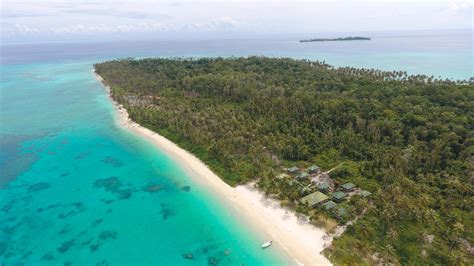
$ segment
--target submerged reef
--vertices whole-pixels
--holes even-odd
[[[91,227],[94,227],[103,222],[103,219],[97,219],[91,223]]]
[[[112,239],[116,239],[117,237],[117,231],[113,231],[109,230],[108,231],[104,231],[100,233],[99,238],[99,239],[103,240]]]
[[[186,252],[188,253],[183,253],[182,256],[183,258],[191,260],[194,258],[193,254],[190,252]]]
[[[217,258],[213,257],[208,257],[208,265],[211,266],[215,266],[219,264],[219,260]]]
[[[176,215],[175,211],[172,209],[166,204],[162,203],[161,205],[161,209],[159,213],[162,215],[162,219],[165,220],[170,216],[172,216]]]
[[[54,257],[51,252],[49,252],[45,254],[41,257],[41,261],[49,261],[54,259]]]
[[[75,157],[73,157],[77,160],[83,159],[84,158],[88,156],[91,152],[83,152],[81,153]]]
[[[63,253],[67,252],[75,243],[75,239],[73,239],[66,241],[62,242],[62,243],[57,249],[58,252]]]
[[[34,184],[28,187],[28,193],[37,192],[46,189],[50,187],[50,184],[45,182],[40,182],[35,184]]]
[[[113,156],[108,156],[101,160],[103,163],[112,165],[112,166],[117,168],[123,166],[124,164],[124,163],[117,159],[112,157]]]
[[[131,197],[132,193],[132,189],[130,188],[123,188],[125,185],[116,177],[110,177],[108,178],[95,180],[94,185],[94,187],[99,188],[104,188],[106,192],[107,191],[116,194],[119,199],[127,199]],[[110,202],[105,202],[108,203],[112,203]]]
[[[155,183],[149,182],[151,183],[148,183],[141,188],[141,191],[146,192],[152,193],[160,191],[162,188],[163,190],[163,186]]]
[[[60,177],[65,177],[69,175],[71,173],[69,172],[65,172],[61,174]]]
[[[6,242],[0,242],[0,256],[1,256],[5,253],[8,248],[8,246]]]

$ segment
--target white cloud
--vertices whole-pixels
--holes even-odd
[[[344,0],[340,1],[318,0],[299,0],[295,2],[284,0],[250,1],[252,0],[202,2],[206,0],[152,0],[49,0],[45,1],[33,0],[0,0],[1,30],[4,38],[14,39],[15,35],[22,37],[30,35],[37,39],[58,38],[65,34],[73,41],[74,35],[97,34],[107,38],[106,34],[129,33],[144,33],[147,37],[154,35],[145,33],[170,33],[166,36],[173,37],[178,35],[191,37],[226,35],[273,34],[297,33],[342,32],[419,29],[437,29],[472,28],[472,5],[474,0],[464,1],[414,0]]]
[[[53,27],[49,29],[50,32],[56,34],[65,34],[79,33],[84,34],[107,33],[118,33],[141,32],[166,32],[173,31],[177,28],[173,24],[153,23],[137,23],[133,24],[108,25],[104,24],[92,25],[87,25],[79,24],[71,26]]]
[[[36,34],[40,33],[40,30],[34,27],[26,26],[28,25],[15,24],[16,31],[22,34]]]
[[[227,16],[212,20],[208,22],[202,23],[197,23],[185,24],[182,28],[185,30],[208,31],[224,31],[235,30],[239,28],[240,23],[235,20],[231,17],[230,16]]]
[[[472,19],[473,14],[474,0],[469,0],[471,1],[465,1],[461,2],[457,1],[451,1],[448,3],[448,7],[447,10],[454,13],[459,14],[471,16]]]

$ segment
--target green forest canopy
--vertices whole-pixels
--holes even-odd
[[[294,193],[275,188],[273,180],[283,166],[316,163],[325,170],[338,165],[333,176],[354,183],[374,193],[371,204],[365,203],[366,212],[325,252],[334,263],[361,263],[378,258],[393,263],[439,264],[473,263],[470,247],[473,242],[473,207],[474,153],[474,87],[472,81],[459,81],[441,80],[422,75],[410,76],[403,72],[385,72],[371,69],[333,68],[325,63],[280,58],[248,57],[249,58],[153,59],[126,59],[103,62],[95,65],[96,71],[112,89],[112,97],[126,108],[133,120],[171,139],[203,160],[229,184],[234,185],[258,178],[262,189],[281,198],[292,199]]]

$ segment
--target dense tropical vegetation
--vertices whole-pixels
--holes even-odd
[[[290,186],[278,184],[275,177],[283,168],[294,164],[307,165],[314,163],[326,170],[334,168],[330,176],[343,182],[349,181],[374,193],[369,201],[358,198],[351,202],[353,218],[359,217],[325,252],[332,261],[339,264],[355,264],[380,261],[398,264],[473,264],[474,217],[472,212],[474,171],[474,81],[458,81],[442,80],[421,75],[410,76],[403,72],[386,72],[368,69],[334,68],[323,62],[272,58],[251,57],[247,58],[159,59],[124,59],[95,64],[96,71],[112,89],[112,96],[128,110],[133,120],[171,139],[203,160],[229,184],[234,185],[256,179],[263,190],[301,211],[309,214],[317,222],[321,213],[294,204],[301,195]]]

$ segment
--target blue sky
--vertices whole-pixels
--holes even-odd
[[[26,0],[1,0],[0,6],[1,22],[1,43],[22,42],[67,41],[91,39],[170,38],[209,38],[245,36],[268,34],[348,32],[400,30],[451,29],[461,29],[472,28],[473,10],[473,1],[400,1],[295,1],[215,1],[211,2],[199,1],[181,1],[121,0],[117,1],[105,0],[50,0],[44,1]]]

